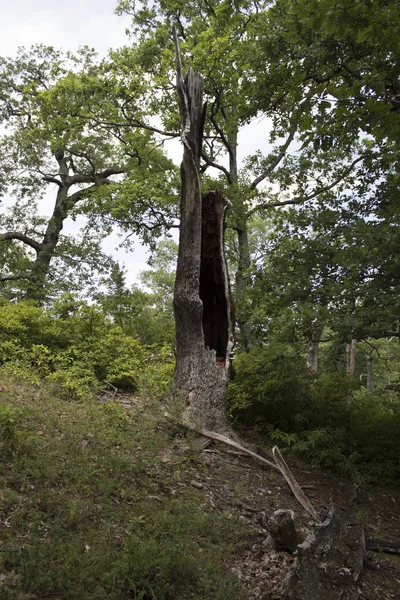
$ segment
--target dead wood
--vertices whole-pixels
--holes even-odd
[[[283,458],[278,448],[275,446],[273,450],[273,454],[276,464],[268,460],[237,442],[228,437],[218,433],[197,429],[188,424],[178,421],[165,412],[166,417],[176,423],[204,437],[218,441],[233,447],[250,456],[263,464],[280,472],[288,483],[291,490],[296,499],[317,523],[319,519],[316,511],[302,490]]]
[[[269,549],[279,552],[286,552],[290,554],[293,554],[297,548],[299,542],[294,517],[294,512],[286,509],[280,509],[275,511],[268,524],[269,535],[264,545]]]
[[[230,355],[233,347],[233,323],[228,272],[224,251],[225,215],[230,203],[221,190],[214,190],[202,195],[200,181],[200,162],[206,107],[203,103],[204,89],[203,78],[191,68],[183,75],[177,34],[174,30],[177,65],[176,77],[178,100],[182,125],[183,159],[181,165],[181,188],[179,248],[173,301],[176,329],[176,364],[172,394],[184,398],[181,419],[189,423],[198,423],[201,428],[223,431],[227,428],[226,395],[231,365]]]
[[[295,562],[283,582],[281,592],[281,597],[290,600],[356,600],[359,596],[359,590],[356,584],[364,561],[364,551],[361,543],[354,549],[354,540],[350,537],[355,535],[353,530],[351,534],[346,526],[346,516],[344,512],[333,506],[326,520],[321,524],[314,527],[304,542],[297,547]]]
[[[386,553],[395,554],[400,554],[400,545],[390,541],[385,540],[373,539],[366,539],[365,544],[366,550],[370,551]]]
[[[287,482],[297,500],[303,507],[313,518],[317,523],[319,519],[316,511],[302,490],[281,454],[277,446],[272,449],[274,459],[279,468],[280,471]]]

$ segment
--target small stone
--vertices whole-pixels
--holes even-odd
[[[198,481],[192,480],[190,483],[191,486],[197,489],[203,489],[204,487],[204,485]]]

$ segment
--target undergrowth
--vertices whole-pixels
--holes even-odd
[[[230,383],[229,392],[230,410],[232,417],[242,424],[268,434],[275,441],[311,464],[336,471],[350,477],[358,485],[379,483],[397,485],[400,479],[400,454],[399,450],[400,426],[400,396],[392,390],[367,394],[358,380],[336,373],[311,374],[305,366],[304,357],[292,355],[284,356],[267,346],[254,348],[250,353],[238,355],[235,362],[235,379]]]
[[[227,569],[226,560],[244,534],[227,519],[199,509],[200,493],[188,485],[186,458],[170,464],[163,461],[163,456],[172,443],[167,430],[163,429],[151,406],[139,404],[130,411],[115,403],[104,403],[88,399],[84,402],[68,402],[54,395],[44,386],[16,385],[2,375],[2,382],[6,388],[0,395],[0,599],[5,600],[46,598],[107,600],[133,599],[148,600],[210,599],[231,600],[240,597],[237,581]]]

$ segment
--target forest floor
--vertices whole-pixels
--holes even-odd
[[[311,524],[309,516],[295,498],[286,482],[280,474],[257,462],[249,456],[213,440],[208,440],[208,444],[198,457],[198,464],[187,469],[188,484],[198,490],[201,510],[228,515],[233,524],[238,521],[248,527],[249,538],[239,551],[233,552],[230,558],[230,568],[238,577],[244,589],[246,600],[281,600],[280,590],[284,579],[294,562],[294,556],[286,552],[277,552],[267,548],[268,523],[276,510],[288,509],[292,511],[300,539],[305,538]],[[383,540],[391,543],[399,550],[399,554],[382,551],[367,551],[357,583],[355,596],[348,596],[360,600],[400,600],[400,489],[374,486],[357,487],[350,481],[331,472],[308,465],[294,456],[287,461],[294,476],[323,521],[333,505],[346,512],[346,529],[362,528],[365,540]],[[170,448],[162,456],[163,463],[177,464],[192,447],[178,434]],[[241,431],[243,441],[253,450],[270,451],[271,447],[252,431]],[[347,596],[342,593],[337,600],[345,600]]]
[[[247,590],[247,600],[279,600],[282,583],[294,560],[293,556],[285,552],[275,552],[268,549],[266,542],[269,520],[277,509],[288,509],[294,511],[296,526],[306,532],[310,524],[309,517],[297,502],[286,483],[280,475],[257,463],[249,457],[226,449],[220,444],[204,450],[206,467],[203,472],[193,474],[203,485],[204,498],[209,499],[218,511],[230,511],[235,517],[244,521],[253,529],[253,537],[246,548],[232,557],[232,566]],[[356,488],[347,480],[327,471],[312,467],[295,458],[289,459],[288,463],[294,476],[323,520],[327,515],[332,504],[346,510],[346,527],[350,529],[363,525],[366,539],[380,539],[392,542],[399,549],[400,537],[400,490],[375,487]],[[363,568],[357,583],[357,597],[361,600],[400,600],[400,555],[376,551],[367,551]]]
[[[107,395],[86,404],[69,402],[35,389],[27,390],[6,381],[6,391],[0,398],[0,426],[8,436],[8,446],[0,440],[0,542],[0,600],[31,600],[57,598],[63,600],[142,599],[171,600],[280,600],[282,582],[295,561],[295,555],[271,550],[267,543],[270,520],[276,510],[286,509],[293,511],[299,538],[303,540],[312,526],[310,519],[280,474],[256,462],[252,458],[218,442],[200,446],[198,438],[165,420],[155,404],[127,396]],[[400,541],[400,490],[375,487],[356,488],[347,480],[289,457],[289,467],[323,521],[333,504],[346,510],[346,527],[350,533],[364,528],[366,539],[385,540],[398,546]],[[400,555],[368,550],[357,584],[351,581],[351,593],[341,592],[337,600],[400,600]],[[268,451],[268,442],[257,438],[252,432],[241,432],[241,438]]]

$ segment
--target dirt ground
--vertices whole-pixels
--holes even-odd
[[[231,558],[230,568],[236,573],[247,591],[247,600],[279,600],[282,583],[295,559],[293,555],[268,549],[268,522],[277,509],[288,509],[294,511],[296,526],[301,540],[305,538],[312,524],[308,515],[296,500],[282,476],[256,462],[251,458],[218,443],[212,443],[202,451],[203,463],[199,468],[193,466],[191,485],[202,491],[203,501],[202,509],[230,513],[233,527],[238,520],[248,525],[251,532],[249,544]],[[352,533],[363,529],[367,542],[371,539],[388,541],[400,545],[400,490],[374,487],[356,488],[348,481],[328,472],[309,466],[296,459],[287,461],[295,477],[323,521],[333,504],[346,510],[346,527],[351,539]],[[352,582],[353,592],[348,596],[342,590],[337,599],[354,598],[361,600],[400,600],[400,555],[381,551],[367,551],[357,583]]]
[[[200,508],[206,512],[213,511],[226,514],[232,519],[232,528],[238,523],[245,524],[249,531],[248,542],[231,556],[228,566],[239,578],[245,591],[245,600],[288,600],[281,593],[282,585],[296,558],[297,553],[277,552],[269,548],[268,539],[271,518],[277,510],[287,509],[293,511],[299,542],[305,540],[315,524],[296,499],[281,474],[257,462],[249,456],[221,443],[209,440],[187,472],[187,483],[197,490],[202,499]],[[317,512],[322,523],[334,505],[345,514],[345,527],[349,545],[355,543],[357,555],[361,532],[364,545],[358,572],[355,580],[354,571],[344,568],[342,575],[348,575],[348,589],[339,587],[330,597],[339,600],[400,600],[400,488],[356,487],[349,481],[330,472],[308,465],[296,458],[288,458],[287,462],[295,478]],[[193,449],[184,436],[177,435],[161,460],[170,463],[178,463]],[[306,597],[296,595],[294,600],[326,600],[325,596],[313,594]],[[398,551],[394,553],[386,551],[383,542],[392,542]],[[242,441],[253,449],[259,440],[246,441],[247,435],[243,434]],[[368,543],[373,540],[376,550],[368,550]],[[332,577],[332,587],[335,588],[335,581]]]

